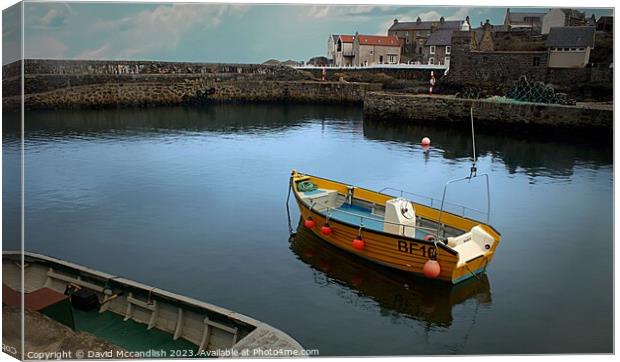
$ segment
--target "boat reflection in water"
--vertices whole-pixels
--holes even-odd
[[[352,289],[377,302],[382,308],[396,312],[414,319],[427,322],[429,326],[449,327],[453,321],[452,308],[469,300],[475,300],[476,304],[491,305],[490,285],[486,274],[484,273],[456,285],[428,280],[375,264],[349,254],[326,243],[302,226],[298,226],[296,235],[290,243],[290,247],[299,259],[338,283]]]

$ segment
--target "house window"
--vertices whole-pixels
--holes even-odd
[[[435,54],[435,46],[430,46],[430,54]]]
[[[569,51],[569,48],[563,48],[564,51]]]
[[[373,50],[370,50],[369,54],[370,52],[371,56],[373,54]]]
[[[431,57],[429,59],[429,64],[432,65],[434,64],[434,59],[435,58]]]
[[[586,49],[582,48],[577,49],[580,51],[584,51]]]
[[[418,53],[421,54],[422,54],[423,49],[421,48],[423,47],[420,47]]]
[[[540,57],[533,57],[533,66],[540,66]]]
[[[451,46],[446,46],[445,50],[445,54],[451,54]]]
[[[388,62],[391,64],[395,64],[396,62],[396,55],[388,55]]]
[[[444,60],[444,64],[447,64],[445,65],[449,64],[450,60],[450,56],[445,56]]]
[[[379,63],[382,64],[383,64],[383,56],[379,56]]]
[[[571,48],[571,51],[576,51],[576,48]]]

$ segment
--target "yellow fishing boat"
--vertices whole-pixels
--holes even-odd
[[[428,205],[422,202],[413,202],[405,198],[408,193],[398,190],[399,197],[384,191],[379,192],[299,172],[293,170],[290,179],[290,187],[300,209],[303,226],[328,243],[361,257],[380,264],[427,277],[451,282],[455,284],[484,272],[491,261],[500,240],[500,234],[486,222],[477,221],[464,216],[467,208],[462,206],[463,215],[445,211],[445,187],[440,209],[433,207],[434,199]],[[451,181],[470,180],[474,177],[486,176],[488,201],[488,175],[475,176],[475,160],[470,177]]]

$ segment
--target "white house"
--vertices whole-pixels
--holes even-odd
[[[576,10],[570,9],[553,8],[543,16],[541,32],[543,34],[548,34],[552,27],[579,26],[586,25],[587,20],[584,12],[580,12]]]
[[[333,61],[334,66],[342,67],[345,66],[351,66],[353,63],[354,54],[353,49],[353,44],[355,36],[351,35],[339,35],[335,42],[335,51]]]
[[[327,58],[332,61],[332,65],[335,59],[336,49],[336,45],[339,35],[335,34],[331,34],[328,39],[327,50]]]
[[[545,44],[549,52],[548,68],[583,68],[588,64],[591,50],[594,48],[595,34],[595,27],[589,26],[573,26],[569,27],[551,27]]]

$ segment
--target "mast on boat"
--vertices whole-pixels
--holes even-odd
[[[477,161],[475,139],[475,135],[473,111],[473,107],[470,107],[471,134],[472,140],[472,164],[469,176],[448,181],[444,186],[440,210],[437,225],[437,239],[441,238],[444,232],[442,223],[441,222],[444,211],[445,200],[448,186],[454,183],[467,180],[469,182],[473,179],[479,177],[484,177],[486,182],[487,206],[486,219],[486,223],[489,224],[490,216],[490,197],[489,174],[477,174]]]

